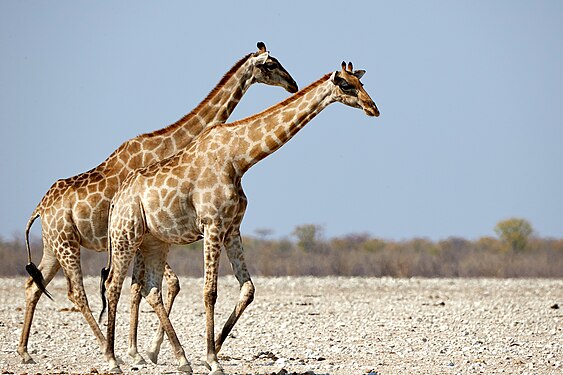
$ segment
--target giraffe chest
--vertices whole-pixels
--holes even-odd
[[[226,226],[239,226],[243,216],[247,205],[247,200],[241,186],[238,184],[228,183],[230,184],[217,184],[213,186],[196,189],[193,195],[193,203],[197,216],[198,220],[205,222],[211,221],[221,223]]]
[[[147,230],[160,240],[169,243],[184,244],[193,242],[201,238],[201,231],[198,224],[196,213],[187,202],[185,195],[176,190],[170,190],[167,192],[160,191],[143,195],[142,203]]]
[[[165,195],[153,193],[145,195],[142,203],[148,232],[160,240],[168,243],[183,244],[194,242],[202,238],[204,231],[204,224],[210,221],[219,222],[228,227],[239,226],[247,204],[246,198],[240,189],[220,188],[213,188],[199,189],[185,193],[177,190],[168,204],[164,204],[167,200]]]

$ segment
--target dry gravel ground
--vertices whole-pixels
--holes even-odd
[[[258,278],[254,279],[257,290],[255,301],[244,314],[224,346],[220,358],[227,374],[335,374],[563,374],[563,287],[563,280],[507,279],[402,279],[380,278]],[[0,367],[2,374],[23,373],[103,373],[107,366],[91,333],[80,313],[73,311],[66,297],[66,281],[60,277],[48,287],[55,298],[55,302],[42,298],[36,313],[29,349],[38,364],[22,365],[16,351],[24,313],[23,278],[0,278]],[[198,361],[204,354],[204,311],[202,299],[202,279],[182,278],[182,289],[174,307],[172,319],[196,374],[207,374],[206,370]],[[116,348],[125,363],[121,366],[125,373],[140,374],[174,373],[176,362],[165,340],[158,365],[148,365],[139,369],[132,367],[126,352],[128,325],[128,283],[119,307]],[[238,298],[238,287],[233,277],[220,278],[216,321],[222,325]],[[141,308],[140,348],[147,345],[157,324],[156,317],[144,301]],[[95,315],[100,311],[97,278],[86,278],[85,283]]]

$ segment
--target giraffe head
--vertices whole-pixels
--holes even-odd
[[[289,93],[294,93],[298,91],[298,87],[295,81],[277,59],[269,54],[264,43],[262,42],[257,42],[258,51],[253,54],[253,58],[255,59],[256,63],[253,70],[253,82],[276,86],[280,86],[286,89]]]
[[[363,85],[360,81],[361,77],[365,74],[365,70],[354,70],[351,61],[346,68],[346,63],[342,62],[341,71],[335,71],[331,76],[331,80],[334,85],[333,90],[333,96],[335,100],[352,107],[361,109],[369,116],[379,116],[380,113],[376,105],[367,92],[364,90]]]

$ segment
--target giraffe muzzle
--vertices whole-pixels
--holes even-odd
[[[364,111],[368,116],[375,117],[379,117],[380,113],[379,109],[377,107],[373,101],[369,103],[364,107]]]
[[[298,86],[297,84],[293,79],[288,85],[286,88],[286,90],[290,93],[296,93],[298,90]]]

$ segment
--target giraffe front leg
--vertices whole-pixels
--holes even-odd
[[[132,275],[131,290],[130,317],[129,345],[128,354],[132,358],[135,365],[143,365],[147,363],[138,351],[137,342],[139,315],[139,310],[141,298],[141,291],[143,287],[144,273],[145,275],[144,264],[144,260],[140,251],[137,251],[135,257],[133,271]]]
[[[129,249],[119,246],[115,246],[112,250],[112,264],[108,278],[105,283],[107,292],[108,310],[107,333],[107,341],[104,353],[104,356],[108,363],[110,373],[122,373],[118,361],[115,355],[115,329],[117,308],[123,283],[126,276],[127,270],[135,252],[135,248]],[[115,243],[119,243],[117,240]]]
[[[205,270],[204,295],[204,301],[206,312],[206,344],[207,350],[206,361],[209,369],[211,370],[210,375],[223,375],[223,367],[219,364],[215,347],[214,332],[214,308],[217,298],[217,285],[219,261],[222,244],[220,241],[221,236],[213,230],[215,228],[205,228],[204,258]]]
[[[171,343],[175,355],[178,361],[178,366],[177,370],[188,374],[192,374],[192,369],[190,364],[185,355],[185,353],[179,341],[171,323],[168,317],[167,311],[164,307],[161,296],[161,292],[156,288],[152,288],[151,292],[147,295],[146,300],[153,308],[160,321],[162,328],[167,335]]]
[[[124,277],[118,274],[116,276],[113,267],[106,282],[106,286],[108,303],[107,340],[104,356],[108,363],[108,371],[111,373],[120,373],[122,372],[120,368],[116,357],[114,348],[115,338],[115,327],[117,306],[120,295],[120,291]]]
[[[221,332],[215,341],[215,349],[217,354],[220,350],[222,345],[236,323],[244,311],[253,300],[255,289],[245,262],[240,234],[234,235],[226,245],[227,254],[234,273],[240,285],[240,292],[239,299],[233,311],[226,322]]]
[[[142,293],[146,296],[146,300],[153,308],[160,321],[162,328],[167,334],[178,362],[178,370],[192,375],[192,369],[188,361],[185,356],[185,353],[180,343],[168,316],[168,312],[165,308],[162,301],[161,288],[165,262],[170,245],[164,243],[159,246],[153,246],[149,249],[143,248],[143,256],[145,260],[145,287]]]
[[[170,312],[175,299],[178,294],[180,290],[180,286],[178,278],[176,274],[175,274],[167,263],[165,266],[164,274],[167,284],[167,299],[165,305],[166,314],[170,317]],[[156,364],[160,349],[162,343],[164,338],[164,330],[162,325],[159,321],[159,325],[157,331],[154,336],[151,345],[147,351],[147,355],[152,362]]]
[[[42,294],[41,289],[40,291],[30,277],[26,282],[25,286],[26,308],[24,318],[24,322],[17,351],[22,359],[22,363],[27,364],[31,364],[36,363],[30,355],[27,348],[28,344],[31,327],[36,306]],[[50,249],[45,248],[43,257],[38,267],[44,277],[45,283],[45,287],[51,281],[60,268],[60,264]]]

